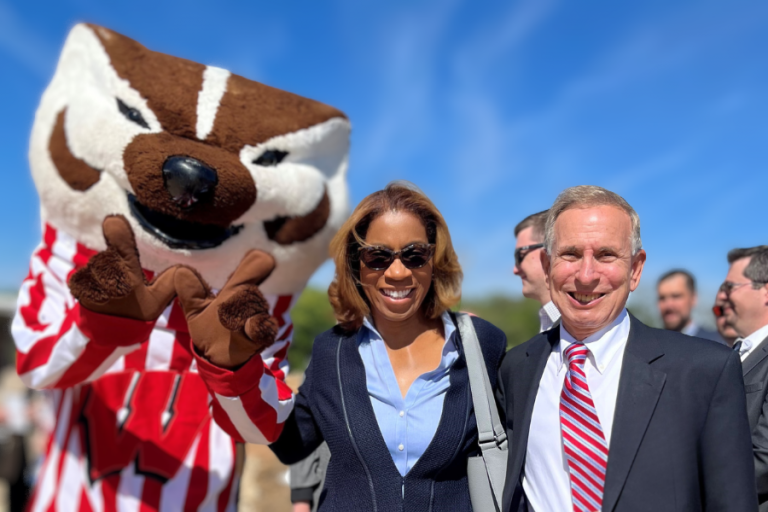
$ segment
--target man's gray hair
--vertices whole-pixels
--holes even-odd
[[[544,242],[546,252],[551,255],[554,239],[554,224],[559,215],[567,210],[577,208],[585,208],[601,206],[614,206],[624,211],[629,215],[631,223],[631,230],[630,239],[632,255],[636,255],[642,248],[639,216],[626,200],[617,194],[601,187],[588,185],[583,185],[568,188],[559,194],[549,211],[546,222]]]
[[[744,277],[752,281],[752,286],[757,289],[768,282],[768,246],[765,245],[748,248],[739,248],[729,251],[728,256],[728,262],[731,264],[738,260],[749,257],[750,260],[743,272]]]

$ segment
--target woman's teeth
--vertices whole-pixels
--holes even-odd
[[[410,295],[413,289],[398,290],[390,289],[381,289],[381,293],[386,296],[398,300],[403,299]]]
[[[585,304],[597,299],[599,298],[604,294],[590,294],[572,293],[571,295],[579,302]]]

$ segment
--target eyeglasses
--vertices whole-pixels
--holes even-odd
[[[424,266],[428,263],[434,252],[434,244],[415,243],[408,246],[398,251],[393,251],[385,247],[375,246],[367,246],[359,248],[360,258],[367,268],[377,271],[387,270],[397,257],[405,267],[412,270],[420,268]]]
[[[723,292],[726,296],[730,296],[733,290],[752,283],[751,281],[747,282],[740,283],[736,283],[728,281],[724,281],[719,288],[719,291]]]
[[[514,252],[514,258],[516,266],[519,268],[526,256],[535,250],[544,247],[544,243],[538,243],[536,244],[528,245],[517,248]]]

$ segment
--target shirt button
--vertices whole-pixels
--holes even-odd
[[[401,443],[398,447],[399,451],[403,451],[404,449],[404,445],[402,444]]]
[[[400,411],[399,414],[400,417],[404,417],[405,414],[404,411]]]

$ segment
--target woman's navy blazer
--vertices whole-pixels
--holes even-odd
[[[431,443],[412,469],[403,478],[394,464],[380,431],[367,390],[365,369],[358,351],[357,333],[345,334],[336,328],[319,335],[314,342],[311,360],[293,410],[278,441],[269,446],[284,464],[291,464],[306,458],[324,439],[330,448],[331,458],[319,504],[319,511],[385,511],[451,512],[471,510],[466,470],[467,458],[478,453],[477,443],[478,439],[464,351],[457,331],[459,357],[450,370],[450,386],[447,391],[439,424]],[[497,372],[506,348],[506,338],[503,332],[485,320],[472,317],[492,384],[495,389]]]

